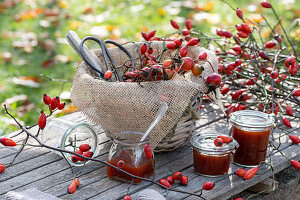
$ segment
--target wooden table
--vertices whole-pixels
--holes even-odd
[[[25,147],[25,149],[19,156],[13,166],[6,169],[4,173],[0,174],[0,197],[11,190],[18,191],[22,191],[31,188],[35,188],[63,199],[120,199],[125,195],[129,184],[108,179],[106,173],[106,166],[98,163],[89,163],[83,170],[80,177],[81,186],[74,195],[67,194],[67,188],[72,178],[71,172],[67,163],[59,156],[47,149],[31,147]],[[252,180],[244,181],[235,175],[226,175],[216,178],[208,178],[195,174],[193,170],[192,149],[187,145],[179,149],[171,152],[155,154],[156,166],[155,181],[165,177],[171,174],[169,170],[180,171],[189,178],[189,182],[187,186],[181,186],[175,183],[173,187],[180,189],[195,192],[200,191],[203,184],[207,181],[212,181],[216,183],[215,188],[210,191],[204,191],[202,196],[206,199],[226,199],[231,197],[271,176],[271,172],[256,176]],[[198,131],[207,132],[216,130],[227,134],[229,130],[227,120],[220,117],[220,111],[216,109],[214,105],[205,105],[200,114],[200,119],[197,123]],[[299,145],[293,145],[286,135],[281,138],[282,143],[280,148],[284,155],[291,159],[300,160],[300,156]],[[99,146],[100,150],[99,159],[106,160],[111,143],[99,126],[94,125],[99,135]],[[135,200],[139,191],[146,188],[151,188],[165,194],[166,191],[157,186],[144,181],[142,184],[130,186],[129,193]],[[276,173],[290,166],[290,162],[281,156],[280,153],[275,151],[272,158]],[[16,153],[17,148],[9,148],[0,146],[0,162],[8,164]],[[199,197],[191,196],[184,194],[169,191],[166,199],[200,199]],[[77,122],[87,122],[87,119],[78,112],[62,117],[70,121]],[[300,135],[300,124],[298,119],[292,122],[293,129],[286,129],[296,135]],[[17,142],[23,139],[25,135],[15,136],[16,132],[9,135]],[[273,136],[277,139],[282,132],[276,128]],[[232,173],[238,166],[232,164],[228,173]],[[261,167],[259,172],[267,170],[265,167]],[[278,139],[273,142],[278,143]]]

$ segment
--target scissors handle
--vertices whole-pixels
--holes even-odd
[[[98,73],[101,78],[105,78],[104,77],[105,72],[101,69],[92,64],[87,58],[86,51],[85,53],[83,46],[84,48],[84,42],[86,42],[88,40],[92,40],[98,43],[100,46],[102,50],[104,57],[106,57],[105,60],[106,63],[108,61],[106,61],[107,59],[105,49],[102,47],[104,46],[103,44],[100,40],[96,38],[91,36],[87,36],[81,41],[80,46],[80,54],[81,54],[83,59],[92,69]],[[111,70],[110,66],[108,64],[107,66],[108,70]],[[112,76],[111,80],[114,81],[115,81],[115,78]]]

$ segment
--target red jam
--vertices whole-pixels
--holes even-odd
[[[137,176],[141,177],[146,178],[152,175],[154,171],[155,162],[154,159],[152,164],[152,159],[148,159],[140,165],[136,166],[133,162],[128,153],[124,153],[124,151],[119,155],[121,156],[116,157],[109,161],[107,162],[115,166],[117,166],[117,164],[119,160],[123,160],[125,163],[124,167],[121,169],[123,170]],[[107,166],[107,173],[108,177],[114,179],[126,182],[130,182],[132,181],[132,177],[115,169],[111,167]],[[140,183],[143,180],[138,179],[134,179],[133,183],[136,184]]]
[[[242,130],[234,126],[232,136],[239,144],[239,146],[236,151],[234,155],[234,162],[239,164],[252,166],[250,165],[257,165],[261,162],[265,160],[266,156],[269,139],[270,129],[258,131],[250,131]]]
[[[195,150],[193,150],[194,164],[194,171],[201,174],[206,175],[211,175],[213,176],[226,174],[228,171],[230,164],[230,154],[228,153],[216,155],[210,154],[211,155],[203,154]]]

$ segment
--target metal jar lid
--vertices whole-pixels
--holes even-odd
[[[243,111],[238,111],[231,113],[229,121],[233,124],[239,126],[254,128],[264,128],[271,127],[274,125],[275,119],[273,114],[268,114],[260,111],[248,110],[241,110]]]
[[[194,149],[195,149],[202,152],[215,153],[219,154],[224,153],[229,153],[239,146],[236,140],[235,140],[231,137],[232,138],[232,142],[228,143],[229,144],[225,143],[223,145],[219,147],[214,144],[214,140],[219,136],[224,135],[222,134],[210,133],[206,133],[200,134],[202,133],[197,133],[191,137],[190,142]]]

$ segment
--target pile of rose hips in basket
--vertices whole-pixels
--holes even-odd
[[[206,83],[212,90],[220,85],[222,79],[220,75],[215,72],[211,64],[207,59],[207,52],[200,53],[196,59],[186,56],[191,47],[195,46],[199,46],[200,39],[196,37],[190,37],[189,32],[192,27],[191,20],[187,18],[185,24],[187,28],[181,30],[177,22],[171,20],[171,24],[175,29],[180,30],[178,38],[174,39],[169,38],[165,39],[165,47],[160,53],[160,55],[153,55],[153,50],[151,46],[151,41],[163,41],[163,39],[155,36],[156,31],[154,30],[148,33],[142,32],[142,36],[147,41],[140,46],[140,51],[141,61],[139,69],[135,69],[132,71],[128,71],[124,73],[124,78],[126,82],[137,82],[150,81],[169,80],[173,78],[176,73],[182,75],[186,73],[191,72],[195,76],[199,77],[202,73],[204,69],[203,65],[207,62],[209,63],[214,73],[206,78]],[[165,51],[169,51],[172,52],[172,56],[166,60],[161,63],[160,58]],[[112,75],[112,71],[107,71],[104,76],[106,79],[110,79]]]

